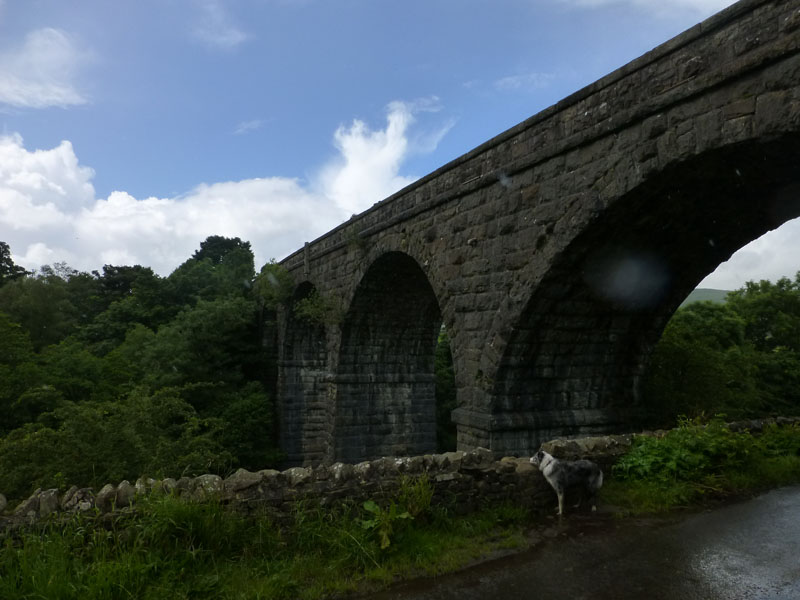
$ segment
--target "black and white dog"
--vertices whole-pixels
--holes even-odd
[[[564,496],[567,488],[581,488],[582,495],[587,495],[593,512],[596,508],[597,494],[603,484],[603,474],[598,465],[588,460],[567,461],[557,459],[545,451],[540,451],[534,456],[529,461],[540,470],[545,478],[556,493],[558,498],[558,512],[559,516],[563,515]]]

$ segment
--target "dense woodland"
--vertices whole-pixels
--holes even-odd
[[[145,474],[178,476],[203,472],[223,473],[240,466],[256,470],[275,464],[278,459],[272,401],[266,392],[273,366],[262,345],[265,302],[259,293],[250,243],[214,236],[204,241],[193,255],[166,278],[143,266],[105,266],[102,272],[80,273],[63,264],[45,266],[32,275],[15,266],[4,243],[0,276],[0,455],[0,491],[12,497],[24,495],[33,488],[63,481],[97,485]]]
[[[101,272],[82,273],[60,263],[29,273],[13,263],[9,246],[0,241],[0,491],[12,498],[25,497],[33,488],[74,483],[97,485],[148,475],[180,476],[211,472],[225,474],[238,467],[256,470],[280,464],[273,399],[268,392],[275,376],[275,364],[262,342],[271,311],[291,294],[291,283],[275,264],[267,265],[257,277],[249,242],[214,235],[167,278],[143,266],[105,266]],[[731,418],[800,411],[800,272],[794,280],[751,283],[729,295],[726,304],[694,303],[676,312],[655,351],[645,390],[654,423],[668,425],[681,413],[692,417],[724,413]],[[448,339],[442,332],[436,362],[440,450],[454,447],[456,437],[448,416],[456,401]]]

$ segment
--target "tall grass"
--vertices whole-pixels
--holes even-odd
[[[48,522],[39,528],[5,540],[0,550],[0,599],[9,600],[36,598],[117,600],[122,599],[313,599],[382,587],[399,577],[451,571],[497,548],[524,544],[520,531],[530,515],[514,506],[489,509],[468,517],[453,517],[447,510],[430,508],[430,487],[426,481],[408,481],[397,498],[412,505],[416,515],[393,528],[391,545],[381,550],[378,532],[363,525],[373,514],[355,505],[331,511],[300,504],[281,527],[265,515],[244,517],[213,503],[186,503],[174,497],[152,498],[139,503],[135,514],[120,515],[113,520],[77,515],[65,520]]]

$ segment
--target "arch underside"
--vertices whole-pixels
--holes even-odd
[[[434,451],[436,446],[436,427],[434,362],[436,342],[441,320],[439,305],[427,278],[415,261],[403,253],[389,252],[374,262],[359,285],[342,327],[342,339],[336,381],[336,395],[333,449],[335,461],[356,462],[383,456],[421,454]]]
[[[503,452],[531,452],[543,441],[557,436],[628,429],[644,409],[639,387],[651,353],[672,313],[695,286],[739,248],[800,214],[800,141],[795,134],[767,141],[745,143],[710,152],[669,167],[599,213],[563,251],[535,290],[511,337],[494,380],[492,399],[492,450]]]

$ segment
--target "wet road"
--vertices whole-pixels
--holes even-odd
[[[659,599],[713,600],[800,599],[800,486],[771,491],[758,498],[707,512],[664,519],[618,520],[608,516],[570,516],[559,526],[556,520],[534,533],[541,539],[534,548],[522,554],[488,563],[461,573],[409,583],[369,597],[374,600],[523,600],[548,599],[592,600]]]

